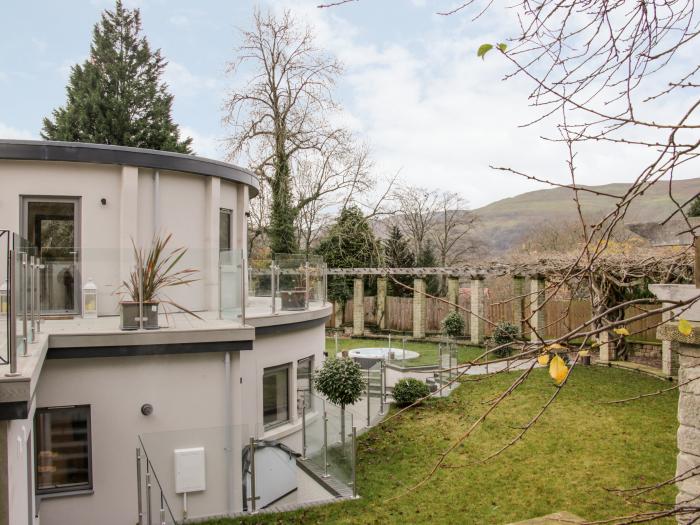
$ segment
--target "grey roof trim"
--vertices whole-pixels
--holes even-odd
[[[88,143],[0,139],[0,159],[11,160],[21,160],[77,162],[120,165],[186,172],[199,175],[217,177],[249,186],[251,199],[259,194],[259,181],[251,171],[228,163],[191,155],[147,149]]]

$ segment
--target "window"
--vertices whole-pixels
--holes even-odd
[[[232,210],[222,208],[220,211],[220,218],[219,241],[220,252],[231,250],[232,216]]]
[[[264,370],[263,379],[263,420],[265,428],[271,428],[288,422],[290,418],[289,399],[289,388],[290,364],[278,367],[270,368]]]
[[[306,410],[308,411],[312,409],[312,375],[314,368],[314,356],[309,356],[309,357],[299,360],[297,364],[297,412],[300,417],[302,414],[302,409],[305,405]]]
[[[72,406],[70,407],[42,408],[36,410],[35,421],[36,470],[35,474],[37,494],[43,494],[92,489],[91,461],[90,406]]]

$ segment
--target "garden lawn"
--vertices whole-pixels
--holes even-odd
[[[421,355],[417,358],[405,361],[407,366],[437,365],[439,353],[437,343],[425,342],[406,342],[406,350],[412,350],[416,351]],[[366,347],[377,348],[388,347],[388,341],[380,339],[342,338],[338,338],[338,346],[340,351]],[[474,360],[486,351],[483,348],[459,345],[458,348],[458,362],[463,363]],[[335,356],[335,342],[334,338],[326,338],[326,350],[330,356]],[[392,348],[397,349],[397,355],[400,355],[401,343],[401,339],[397,338],[392,338]]]
[[[649,507],[630,503],[605,488],[646,486],[673,477],[675,468],[677,395],[675,391],[621,405],[602,405],[600,401],[623,398],[664,388],[668,383],[627,371],[600,367],[577,367],[559,397],[525,439],[484,465],[476,463],[516,435],[518,426],[527,422],[556,390],[545,369],[539,369],[498,408],[446,461],[429,483],[414,491],[410,488],[428,473],[440,454],[488,408],[488,402],[518,376],[514,373],[499,375],[483,381],[465,383],[448,398],[434,400],[362,435],[359,442],[358,489],[362,499],[280,514],[262,514],[243,519],[210,521],[208,525],[254,524],[502,524],[566,510],[592,521],[636,512]],[[647,500],[672,501],[676,492],[672,486],[647,496]],[[385,500],[399,494],[406,494],[390,503]]]

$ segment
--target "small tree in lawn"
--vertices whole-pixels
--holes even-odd
[[[313,381],[315,388],[331,402],[341,407],[341,437],[344,444],[345,441],[345,406],[354,404],[360,399],[365,387],[361,368],[356,362],[349,358],[330,358],[325,360],[323,366],[314,373]]]

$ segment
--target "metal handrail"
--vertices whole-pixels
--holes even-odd
[[[160,518],[160,523],[164,524],[165,510],[174,524],[178,525],[178,521],[176,520],[166,497],[165,497],[163,488],[141,438],[141,436],[137,436],[141,448],[137,448],[137,486],[141,491],[141,482],[140,478],[141,470],[140,464],[142,457],[140,453],[142,449],[146,462],[146,478],[147,488],[146,513],[147,525],[152,525],[151,494],[150,496],[151,485],[150,481],[151,475],[155,480],[160,492],[161,499]],[[143,525],[143,511],[141,497],[138,501],[139,508],[138,509],[140,521],[138,521],[139,525]]]

